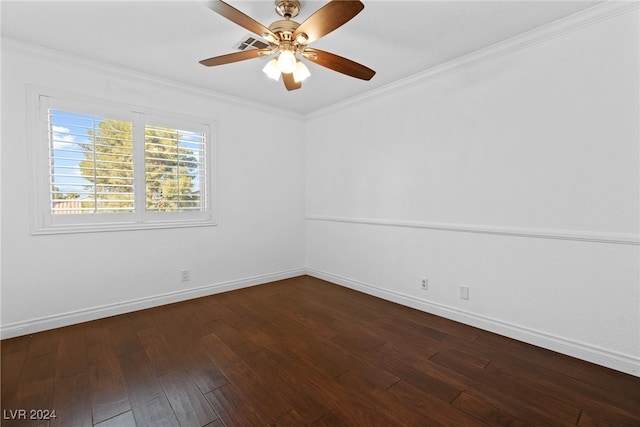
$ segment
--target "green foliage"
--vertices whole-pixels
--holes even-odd
[[[79,199],[80,195],[76,193],[65,193],[61,192],[59,187],[53,184],[52,189],[52,196],[53,200],[68,200]]]
[[[132,123],[124,121],[110,119],[106,119],[98,124],[97,131],[89,130],[87,134],[91,137],[93,144],[82,144],[85,158],[79,165],[83,177],[93,185],[86,187],[94,192],[94,197],[83,198],[83,208],[89,208],[99,213],[116,212],[132,212],[134,208],[133,186],[134,182],[133,171],[133,142]]]
[[[186,135],[175,129],[156,127],[146,127],[145,132],[145,151],[146,155],[145,170],[146,192],[146,209],[152,211],[178,211],[200,207],[200,194],[193,192],[198,165],[198,161],[192,149],[185,145]]]
[[[100,213],[113,212],[134,212],[134,184],[133,139],[132,122],[107,119],[100,122],[96,130],[88,132],[94,143],[83,145],[84,158],[79,165],[82,176],[92,184],[87,188],[92,190],[96,197],[83,199],[83,208],[91,208]],[[200,207],[200,194],[193,191],[196,183],[198,164],[197,158],[179,130],[159,127],[146,127],[145,132],[145,157],[146,209],[152,211],[178,211]]]

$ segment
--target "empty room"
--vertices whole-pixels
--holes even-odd
[[[404,1],[358,0],[1,1],[0,290],[1,426],[175,427],[316,426],[640,426],[640,1]]]

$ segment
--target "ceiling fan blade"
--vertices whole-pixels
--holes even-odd
[[[310,43],[324,36],[338,28],[353,18],[365,7],[361,1],[333,0],[322,7],[303,22],[295,31],[293,35],[294,41],[298,35],[302,33],[306,34],[307,38],[306,43]]]
[[[222,65],[245,60],[251,59],[271,53],[271,49],[249,49],[249,50],[238,52],[222,55],[199,61],[200,64],[207,66],[213,66]]]
[[[292,73],[282,73],[282,75],[283,81],[287,90],[290,91],[294,90],[299,89],[302,87],[302,82],[295,82],[294,78]]]
[[[253,19],[242,12],[221,0],[205,0],[204,2],[208,8],[224,17],[242,27],[260,36],[266,33],[272,35],[277,39],[277,37],[266,27]]]
[[[308,48],[303,51],[303,56],[307,59],[317,64],[352,77],[364,80],[370,80],[375,75],[375,71],[365,66],[340,56],[324,51],[317,49]]]

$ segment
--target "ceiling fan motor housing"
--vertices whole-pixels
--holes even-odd
[[[294,21],[287,19],[273,22],[269,27],[269,30],[278,35],[281,41],[291,41],[293,34],[300,24]]]
[[[300,8],[300,2],[297,0],[275,0],[274,3],[277,14],[287,19],[296,17],[298,15]]]

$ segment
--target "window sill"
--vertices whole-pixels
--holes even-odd
[[[210,227],[218,225],[212,220],[195,220],[181,221],[178,220],[174,221],[156,221],[141,223],[115,223],[96,224],[52,225],[32,229],[32,235],[49,235],[64,234],[87,233],[118,232],[123,231],[146,230],[201,227]]]

